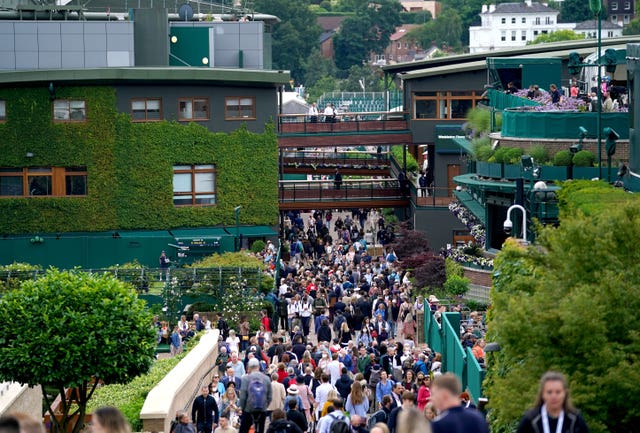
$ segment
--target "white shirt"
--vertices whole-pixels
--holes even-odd
[[[311,105],[309,108],[308,114],[311,116],[317,116],[318,114],[318,109],[316,105]]]
[[[336,113],[335,112],[331,106],[327,106],[325,109],[323,114],[328,116],[332,116]]]
[[[328,399],[328,395],[331,390],[336,389],[330,382],[320,384],[315,390],[315,399],[318,404],[317,411],[320,412],[325,403]]]
[[[335,384],[340,377],[341,373],[342,365],[338,360],[333,360],[327,364],[327,373],[331,375],[331,379],[330,381],[332,385],[336,385]]]

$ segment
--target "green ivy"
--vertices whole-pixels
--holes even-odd
[[[87,109],[87,121],[80,123],[52,123],[51,118],[51,103],[47,88],[0,89],[0,99],[7,100],[7,122],[0,125],[0,142],[2,146],[0,167],[53,166],[86,166],[88,175],[88,193],[87,197],[10,198],[0,199],[0,233],[11,234],[43,232],[98,231],[118,229],[161,229],[235,223],[233,207],[243,206],[240,216],[242,224],[274,225],[278,215],[277,188],[277,138],[272,124],[266,125],[264,134],[252,133],[243,126],[231,133],[214,133],[199,124],[181,124],[176,122],[132,123],[128,114],[117,113],[115,89],[110,87],[57,87],[56,98],[85,99]],[[200,207],[174,207],[172,197],[173,164],[216,164],[217,205]],[[32,158],[26,158],[27,151],[34,154]]]

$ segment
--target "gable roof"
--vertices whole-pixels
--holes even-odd
[[[335,31],[339,29],[342,23],[347,17],[345,16],[318,16],[317,21],[318,25],[325,31],[329,31],[331,30]]]
[[[574,30],[597,30],[598,26],[598,22],[595,20],[588,20],[583,22],[577,23]],[[622,30],[622,27],[608,20],[602,20],[601,27],[602,25],[602,29],[611,29]]]
[[[508,13],[512,14],[515,13],[519,14],[536,13],[540,13],[544,12],[549,13],[559,13],[559,11],[548,6],[537,2],[531,2],[529,6],[526,2],[519,2],[515,3],[500,3],[496,5],[494,10],[490,10],[481,14],[503,14]]]
[[[404,24],[404,25],[397,27],[395,33],[393,33],[390,37],[390,41],[395,41],[400,39],[407,35],[409,31],[419,26],[416,24]]]

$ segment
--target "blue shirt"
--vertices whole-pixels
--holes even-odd
[[[444,412],[432,422],[432,433],[489,433],[488,425],[481,413],[474,409],[466,409],[461,406],[451,408]]]
[[[387,380],[386,384],[383,384],[381,380],[376,386],[376,400],[381,403],[383,395],[389,395],[391,394],[394,383],[392,380],[387,379]]]

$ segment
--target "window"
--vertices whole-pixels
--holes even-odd
[[[511,34],[511,41],[516,41],[516,31],[512,31]]]
[[[53,120],[56,122],[82,122],[86,121],[86,109],[84,100],[66,100],[56,99],[53,103]]]
[[[625,1],[624,6],[624,10],[630,10],[631,8],[631,3],[629,1]]]
[[[539,31],[535,30],[534,29],[533,36],[534,34],[534,39],[539,33]]]
[[[216,190],[215,185],[216,173],[214,165],[178,165],[173,167],[174,172],[173,179],[173,201],[175,206],[212,205],[216,205]]]
[[[397,49],[401,49],[401,44],[402,46],[401,42],[397,42]]]
[[[522,17],[521,22],[523,23],[521,24],[526,24],[526,17]]]
[[[87,195],[87,176],[86,167],[73,167],[69,168],[59,167],[30,167],[26,168],[0,168],[0,196],[5,197],[53,196],[83,196]]]
[[[178,102],[179,108],[179,120],[209,120],[209,102],[207,98],[179,98]]]
[[[522,41],[526,41],[526,31],[521,31],[521,39]]]
[[[611,10],[616,11],[614,10],[618,10],[618,3],[616,2],[611,2]]]
[[[540,25],[541,23],[541,19],[540,17],[536,17],[535,20],[535,25]]]
[[[511,18],[511,23],[514,24],[516,24],[516,18],[514,17]]]
[[[404,48],[407,49],[409,48],[409,43],[407,42],[404,43]]]
[[[481,98],[481,92],[469,91],[457,91],[455,92],[416,92],[414,95],[414,119],[464,119],[469,109],[474,108],[476,104]]]
[[[132,121],[136,122],[153,121],[158,121],[162,119],[162,106],[160,98],[137,98],[131,100],[131,113]]]
[[[611,22],[617,24],[618,20],[617,21],[617,17],[616,15],[612,15],[611,18]]]
[[[255,97],[225,97],[225,120],[232,120],[255,119]]]
[[[501,17],[501,22],[502,24],[506,24],[506,19],[504,16],[502,19]]]
[[[4,100],[0,100],[0,122],[5,122],[6,120],[6,101]]]
[[[629,15],[624,15],[623,19],[623,23],[626,24],[630,23],[629,22]]]
[[[551,17],[546,17],[545,20],[545,24],[548,25],[553,24]]]
[[[504,41],[502,42],[506,41],[506,33],[505,31],[501,31],[501,41]]]

